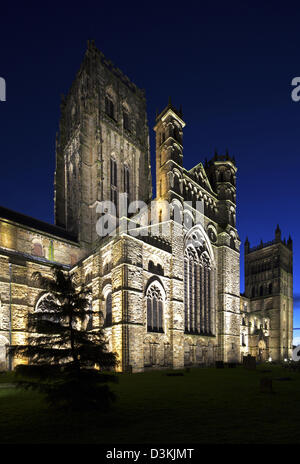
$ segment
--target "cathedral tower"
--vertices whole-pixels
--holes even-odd
[[[248,239],[245,243],[245,294],[251,301],[251,311],[254,311],[270,319],[270,341],[268,349],[269,356],[274,360],[282,360],[286,358],[291,358],[292,354],[293,326],[293,265],[292,254],[293,246],[292,239],[289,237],[288,241],[282,240],[279,226],[277,226],[274,240],[266,243],[261,242],[258,246],[251,248]]]
[[[56,224],[75,234],[83,246],[89,247],[97,241],[96,224],[97,220],[96,207],[98,201],[112,200],[118,209],[119,193],[127,193],[128,201],[139,200],[148,202],[152,195],[148,127],[146,111],[146,102],[144,92],[138,88],[118,69],[113,66],[95,46],[92,40],[88,45],[83,62],[67,97],[62,99],[60,127],[56,148],[55,197],[55,218]]]
[[[156,133],[156,197],[170,202],[174,198],[181,199],[181,193],[180,188],[182,181],[183,159],[183,130],[185,123],[182,118],[182,111],[175,108],[169,99],[169,104],[156,118],[156,125],[154,129]]]

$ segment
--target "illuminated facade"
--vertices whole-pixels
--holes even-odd
[[[182,113],[170,103],[156,118],[156,167],[157,221],[149,224],[142,221],[149,217],[152,192],[149,140],[145,95],[103,56],[91,41],[79,71],[67,97],[62,101],[60,131],[56,147],[55,198],[55,226],[0,208],[0,369],[6,367],[5,346],[26,340],[26,315],[36,309],[44,292],[31,277],[36,270],[48,275],[57,263],[75,276],[78,285],[83,284],[92,289],[92,307],[100,315],[88,323],[88,330],[103,323],[111,351],[117,351],[121,370],[141,371],[148,368],[179,367],[212,363],[216,360],[240,362],[243,355],[251,354],[260,359],[283,359],[292,355],[292,241],[282,241],[277,229],[275,241],[252,250],[246,241],[246,293],[240,296],[240,241],[236,227],[236,161],[228,155],[214,157],[204,164],[200,163],[188,172],[183,165],[183,131],[185,124]],[[100,238],[96,226],[99,220],[98,202],[112,201],[120,213],[120,193],[128,205],[134,201],[143,201],[148,205],[143,214],[127,214],[117,225],[117,235]]]

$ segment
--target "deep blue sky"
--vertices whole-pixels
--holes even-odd
[[[58,129],[60,94],[66,93],[78,69],[86,48],[87,39],[94,38],[98,48],[139,86],[146,90],[151,138],[151,153],[154,160],[153,126],[156,108],[163,109],[170,95],[175,105],[182,104],[187,125],[184,134],[184,162],[187,169],[213,155],[215,148],[222,154],[227,149],[236,157],[238,168],[238,203],[237,226],[243,242],[248,234],[251,245],[273,239],[275,227],[278,222],[285,236],[291,233],[294,243],[294,293],[299,301],[300,289],[299,191],[300,179],[300,104],[291,100],[291,79],[300,75],[300,6],[266,1],[260,2],[184,2],[96,2],[84,1],[78,6],[73,2],[53,2],[37,2],[1,4],[1,19],[0,40],[1,46],[0,75],[7,81],[7,103],[0,102],[0,151],[1,155],[0,204],[49,222],[53,222],[53,183],[55,134]],[[300,306],[295,303],[294,326],[300,328]],[[241,291],[245,287],[242,276]]]

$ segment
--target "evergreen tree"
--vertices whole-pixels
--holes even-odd
[[[29,334],[26,345],[11,346],[10,351],[12,355],[28,358],[29,364],[17,366],[16,373],[19,377],[17,383],[20,387],[36,389],[46,394],[46,398],[51,405],[73,409],[86,409],[90,408],[106,410],[115,398],[106,382],[116,381],[116,376],[111,373],[102,372],[113,369],[117,364],[116,354],[108,351],[102,327],[93,328],[87,331],[86,322],[96,313],[90,306],[90,291],[82,288],[77,289],[72,277],[59,268],[54,271],[53,277],[43,277],[38,273],[34,274],[41,287],[48,292],[42,302],[41,308],[28,316],[28,330]]]

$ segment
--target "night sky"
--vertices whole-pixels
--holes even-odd
[[[266,1],[262,2],[181,2],[82,2],[79,7],[73,2],[53,2],[45,4],[32,2],[1,4],[1,19],[0,40],[1,46],[0,77],[5,78],[7,86],[7,102],[0,102],[0,151],[1,155],[0,204],[4,206],[48,222],[53,222],[53,178],[55,162],[55,135],[58,130],[60,95],[67,92],[81,63],[88,39],[95,39],[96,46],[137,85],[146,90],[151,140],[152,164],[154,168],[154,122],[156,109],[162,110],[170,95],[175,106],[182,104],[186,126],[184,130],[184,165],[188,169],[214,154],[215,148],[221,155],[228,149],[230,154],[235,156],[238,168],[237,215],[237,227],[242,241],[248,236],[251,246],[273,239],[277,222],[286,238],[290,232],[294,241],[294,327],[300,327],[300,239],[298,231],[300,225],[299,204],[300,169],[300,102],[291,101],[292,78],[300,75],[300,6]],[[300,344],[300,330],[293,332]],[[244,279],[242,274],[240,291],[244,291]],[[242,243],[241,270],[243,275],[243,247]]]

